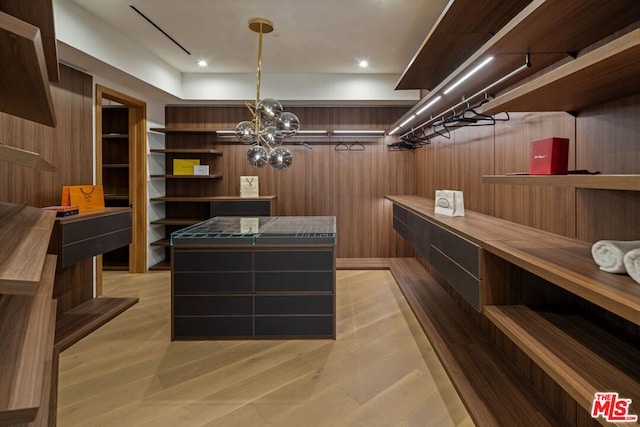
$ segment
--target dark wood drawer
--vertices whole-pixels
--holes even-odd
[[[332,314],[334,310],[333,295],[305,295],[283,296],[261,296],[259,295],[255,297],[255,315],[262,315],[285,314]]]
[[[334,274],[330,271],[323,271],[319,272],[255,272],[255,292],[316,292],[321,291],[332,292],[334,289]]]
[[[173,257],[173,271],[251,271],[253,266],[253,261],[252,252],[234,251],[200,251],[174,250]]]
[[[82,213],[76,216],[56,219],[48,252],[58,255],[58,267],[63,268],[92,257],[129,245],[132,240],[132,224],[131,209],[119,209],[115,212],[108,210]]]
[[[480,274],[479,265],[480,247],[473,243],[441,227],[435,225],[432,227],[431,240],[431,244],[458,264],[468,272],[477,278],[481,278]]]
[[[210,217],[221,216],[271,216],[271,200],[229,200],[227,201],[214,201],[210,202]]]
[[[457,292],[465,298],[476,310],[480,311],[480,280],[472,275],[453,260],[434,247],[432,249],[431,264]]]
[[[253,278],[251,272],[178,272],[173,273],[173,290],[175,294],[188,293],[251,293],[253,289]]]
[[[173,338],[204,339],[210,339],[214,337],[253,337],[253,316],[217,317],[193,316],[191,317],[174,317],[173,322]]]
[[[174,296],[173,307],[174,316],[196,315],[253,315],[253,296],[231,296],[185,295],[178,296]]]
[[[329,271],[333,271],[334,259],[334,251],[310,251],[300,250],[298,251],[256,251],[255,256],[255,271],[302,271],[306,270]]]
[[[431,255],[431,233],[432,225],[429,221],[410,212],[407,212],[407,224],[410,235],[408,240],[417,251],[428,261],[430,261]]]
[[[295,336],[308,337],[312,336],[325,337],[334,337],[334,321],[332,316],[256,316],[255,321],[255,336]]]
[[[393,208],[393,217],[406,224],[407,222],[407,214],[410,212],[408,211],[402,207],[394,203]]]
[[[410,232],[408,226],[397,217],[395,215],[393,218],[393,227],[396,232],[401,236],[408,241],[409,241]]]

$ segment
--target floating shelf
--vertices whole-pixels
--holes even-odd
[[[544,318],[545,314],[539,314],[524,306],[510,305],[508,306],[486,306],[484,312],[488,319],[504,333],[556,382],[581,406],[587,411],[591,411],[595,393],[604,390],[614,390],[626,398],[630,398],[634,401],[640,398],[637,363],[633,355],[636,349],[615,336],[574,315],[550,314],[553,323]],[[605,342],[607,349],[619,359],[617,363],[608,360],[609,358],[596,352]],[[636,373],[629,375],[623,371],[625,366],[630,367]],[[585,346],[585,341],[592,345]]]
[[[162,174],[153,174],[149,176],[152,178],[179,179],[221,179],[224,177],[220,174],[200,175],[184,175]]]
[[[50,371],[51,356],[53,349],[53,338],[55,327],[56,303],[52,299],[56,260],[56,256],[47,256],[40,280],[33,296],[17,295],[0,295],[0,348],[2,348],[2,363],[0,363],[0,376],[3,380],[3,386],[0,392],[0,419],[3,425],[8,424],[16,425],[30,422],[35,419],[40,407],[46,404],[50,391],[42,389],[49,380],[43,376]]]
[[[548,186],[558,186],[593,189],[616,190],[640,191],[640,174],[629,174],[607,175],[595,174],[597,175],[526,175],[518,176],[492,175],[482,176],[482,183],[493,184],[527,185]]]
[[[156,220],[149,222],[154,225],[191,225],[196,224],[205,220],[209,218],[164,218]]]
[[[125,140],[129,138],[129,135],[127,134],[102,134],[102,138],[105,139],[120,139]]]
[[[262,196],[254,198],[243,198],[231,196],[165,196],[161,197],[150,198],[150,201],[159,202],[198,202],[221,201],[248,200],[270,200],[276,198],[276,196]]]
[[[640,35],[640,29],[637,29],[605,45],[551,71],[485,104],[482,109],[483,113],[490,114],[505,111],[517,112],[532,111],[579,111],[589,106],[634,93],[640,92]]]
[[[0,202],[0,233],[3,237],[3,243],[0,247],[0,294],[33,295],[37,290],[40,283],[52,229],[56,217],[54,212],[31,207]]]
[[[459,102],[463,95],[470,96],[484,89],[489,85],[497,81],[523,63],[525,54],[529,54],[531,66],[517,76],[502,82],[491,88],[489,95],[495,94],[530,76],[571,57],[575,53],[632,24],[640,19],[640,11],[635,0],[621,0],[614,2],[604,3],[598,0],[569,0],[565,1],[533,0],[481,47],[406,113],[391,126],[391,130],[400,125],[410,116],[436,97],[442,95],[442,99],[431,108],[420,115],[427,120],[431,115],[437,116],[445,109]],[[446,95],[442,92],[456,80],[467,73],[490,55],[495,59],[482,71]],[[419,120],[402,127],[402,132],[421,124]],[[612,97],[617,96],[617,92],[625,89],[613,89]],[[633,86],[637,85],[636,81],[627,83]],[[595,76],[596,80],[605,77],[603,76]],[[528,107],[526,111],[537,111]],[[606,73],[617,71],[608,69]]]
[[[223,152],[218,150],[212,149],[150,149],[150,153],[165,153],[188,154],[212,154],[222,156]]]
[[[171,244],[170,239],[161,239],[150,243],[151,246],[164,246],[162,247],[170,246]]]
[[[55,127],[56,121],[42,41],[39,28],[6,13],[0,11],[0,55],[3,59],[0,63],[0,92],[2,96],[0,100],[0,111],[29,120]]]
[[[34,168],[39,170],[53,172],[57,170],[55,166],[43,159],[39,153],[29,151],[1,144],[0,145],[0,158],[5,161],[12,163]]]
[[[151,131],[162,133],[190,133],[211,134],[217,134],[220,129],[206,128],[190,128],[184,127],[186,128],[150,128],[150,132]]]

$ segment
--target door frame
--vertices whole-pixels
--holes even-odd
[[[132,206],[132,242],[129,248],[129,273],[142,273],[147,272],[147,151],[146,134],[147,130],[146,109],[146,102],[140,100],[115,90],[96,84],[95,104],[96,118],[96,178],[97,184],[102,184],[102,100],[107,99],[120,103],[128,107],[129,115],[129,201]],[[97,295],[101,295],[102,281],[102,258],[98,256],[97,281]]]

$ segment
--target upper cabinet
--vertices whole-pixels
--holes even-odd
[[[592,70],[597,74],[591,81],[597,80],[616,69],[621,61],[628,67],[626,60],[636,53],[633,41],[612,42],[613,50],[622,48],[622,52],[612,54],[598,49],[596,55],[584,50],[620,31],[631,30],[630,26],[640,20],[640,6],[636,0],[621,0],[614,2],[603,2],[595,0],[534,0],[518,13],[461,64],[454,61],[442,66],[453,70],[442,79],[435,74],[424,76],[425,81],[438,80],[438,84],[392,127],[404,131],[420,126],[431,117],[445,114],[463,98],[475,103],[482,97],[492,97],[514,86],[535,74],[544,76],[547,69],[553,69],[579,61],[576,69],[586,69],[591,76],[591,62],[602,63]],[[638,86],[636,82],[630,83],[627,78],[626,83],[604,95],[610,99],[637,92]],[[426,51],[418,55],[405,74],[413,68],[421,66],[417,58],[424,57],[423,61],[440,62],[447,60],[447,56],[439,57],[438,47],[427,57]],[[474,1],[456,0],[449,8],[470,6]],[[466,75],[491,57],[490,62],[471,76]],[[522,107],[529,111],[541,111],[531,107],[524,101]],[[428,108],[422,108],[437,98],[439,99]],[[633,74],[638,65],[632,66],[636,67],[624,72]],[[492,112],[509,110],[491,107]],[[459,28],[460,33],[465,34],[465,28]],[[552,110],[564,110],[563,105]],[[436,27],[429,35],[439,32]],[[598,97],[594,102],[600,102],[602,97]],[[588,74],[577,74],[582,78]],[[427,40],[423,46],[431,44]],[[442,25],[443,19],[437,25]],[[408,120],[413,115],[417,116]]]
[[[59,78],[53,15],[53,5],[51,0],[22,1],[18,0],[0,0],[0,55],[3,59],[0,63],[0,111],[19,117],[54,127],[56,123],[50,88],[50,81],[57,82]]]

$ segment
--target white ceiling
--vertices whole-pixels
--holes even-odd
[[[362,73],[395,74],[399,77],[449,0],[99,0],[72,0],[79,6],[141,45],[181,73],[255,73],[257,63],[258,35],[247,28],[250,18],[260,17],[272,20],[275,31],[263,36],[263,72],[280,73]],[[132,9],[132,4],[192,54],[187,54]],[[357,66],[360,59],[369,60],[370,68],[364,71]],[[210,64],[205,68],[198,67],[195,62],[203,58]]]

